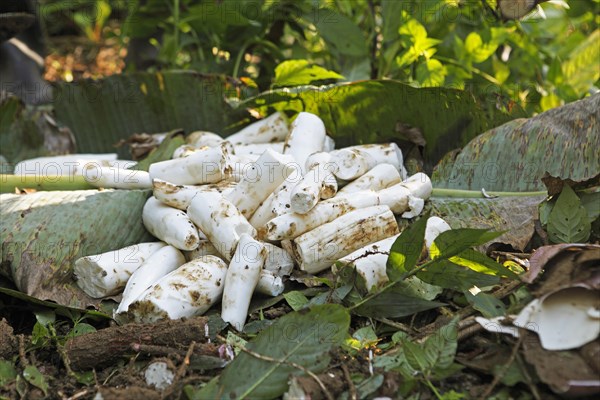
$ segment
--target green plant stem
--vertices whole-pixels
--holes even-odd
[[[494,84],[500,86],[503,84],[492,76],[482,71],[475,67],[471,66],[468,67],[453,59],[441,56],[436,55],[435,58],[441,61],[452,64],[461,68],[462,68],[468,72],[477,74]]]
[[[83,176],[60,176],[56,175],[40,176],[30,176],[12,175],[0,174],[0,193],[15,193],[15,189],[34,189],[39,191],[58,190],[82,190],[93,189],[95,188],[84,180]]]
[[[429,379],[425,378],[424,377],[424,381],[437,398],[437,399],[442,400],[443,398],[432,383]]]
[[[452,189],[434,188],[432,193],[432,197],[439,197],[462,198],[486,198],[481,191],[469,190]],[[535,192],[486,192],[489,196],[496,197],[520,197],[539,196],[543,196],[547,195],[547,191],[537,191]]]
[[[180,0],[174,0],[174,8],[173,12],[174,26],[174,40],[178,48],[181,48],[179,40],[180,10]],[[177,56],[177,52],[175,55],[175,60],[171,60],[175,63]]]

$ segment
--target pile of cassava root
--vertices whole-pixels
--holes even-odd
[[[172,159],[152,164],[147,172],[137,171],[132,179],[130,170],[117,171],[113,168],[96,167],[83,175],[96,186],[110,188],[153,188],[153,194],[143,208],[143,222],[148,231],[161,242],[139,244],[115,251],[77,259],[74,269],[78,284],[90,297],[99,298],[116,295],[123,291],[122,299],[114,316],[118,322],[150,322],[162,319],[177,319],[205,313],[211,306],[221,301],[221,318],[241,331],[247,318],[250,301],[254,292],[275,297],[283,292],[285,279],[296,269],[315,275],[338,262],[355,265],[370,291],[386,282],[385,265],[387,254],[399,231],[395,215],[411,218],[419,214],[432,189],[430,179],[421,172],[407,178],[401,152],[395,143],[359,145],[335,150],[333,139],[326,135],[324,124],[318,116],[301,111],[290,126],[282,113],[276,113],[226,138],[210,132],[194,132],[186,138],[187,144],[177,149]]]

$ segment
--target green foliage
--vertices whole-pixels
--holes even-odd
[[[25,368],[23,372],[23,376],[27,382],[43,391],[44,395],[48,396],[48,384],[45,376],[41,373],[37,367],[33,365],[30,365]]]
[[[14,366],[12,362],[8,360],[0,359],[0,388],[13,382],[14,382],[17,376],[17,371]]]
[[[549,239],[554,243],[584,243],[589,239],[591,231],[591,220],[586,209],[582,204],[578,196],[569,185],[564,185],[560,194],[548,216],[547,224],[547,228]]]
[[[326,69],[317,65],[311,64],[306,60],[292,60],[288,61],[284,61],[275,68],[275,79],[274,77],[273,87],[298,86],[311,84],[321,81],[345,79],[344,77],[337,73]]]
[[[282,294],[291,308],[295,311],[297,311],[307,305],[309,301],[307,297],[302,293],[298,291],[292,291]]]
[[[42,0],[41,3],[40,15],[44,17],[47,28],[52,31],[66,28],[69,25],[75,25],[90,41],[99,42],[103,39],[103,30],[112,13],[114,8],[119,9],[124,8],[123,3],[115,0]]]
[[[493,94],[499,97],[497,107],[510,109],[517,103],[530,113],[541,111],[580,98],[599,85],[600,73],[597,67],[599,29],[594,0],[580,0],[567,9],[555,4],[544,3],[545,17],[535,11],[520,21],[501,21],[491,9],[496,5],[474,0],[463,1],[445,0],[408,1],[382,0],[347,2],[340,0],[283,0],[274,2],[263,0],[148,0],[142,5],[135,1],[123,32],[134,37],[148,37],[159,49],[159,64],[166,67],[189,68],[251,78],[264,90],[275,81],[273,72],[278,64],[290,59],[303,60],[310,65],[319,65],[328,70],[336,71],[350,80],[373,78],[390,78],[406,82],[416,87],[448,87],[469,89],[478,95]]]
[[[186,393],[190,399],[221,398],[258,398],[271,399],[282,395],[288,388],[289,374],[302,374],[302,371],[289,363],[294,363],[317,373],[323,371],[329,363],[328,351],[334,346],[340,345],[345,338],[349,329],[350,317],[346,309],[338,305],[329,304],[313,307],[307,312],[293,312],[286,315],[257,335],[246,347],[252,354],[243,351],[230,363],[217,380],[212,381],[198,392],[188,386]]]

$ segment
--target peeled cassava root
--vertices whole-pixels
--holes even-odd
[[[175,150],[172,159],[151,164],[148,175],[140,174],[140,187],[151,187],[153,191],[143,210],[143,222],[148,231],[162,242],[139,244],[137,262],[125,264],[114,257],[132,249],[127,248],[95,256],[84,257],[76,262],[75,271],[80,287],[93,297],[117,295],[124,286],[123,298],[115,314],[117,322],[152,322],[164,319],[177,319],[202,314],[221,301],[221,318],[238,330],[242,330],[247,318],[250,301],[255,294],[277,296],[284,291],[286,281],[295,269],[315,275],[334,266],[354,266],[370,291],[387,281],[385,265],[389,251],[398,234],[397,216],[409,218],[419,215],[432,190],[431,181],[425,174],[419,173],[407,178],[400,149],[395,143],[367,144],[337,149],[322,120],[314,114],[301,111],[290,125],[285,114],[277,113],[249,125],[237,133],[224,138],[212,132],[196,131],[187,136],[185,145]],[[428,243],[447,226],[438,221],[429,228]],[[121,180],[105,178],[114,187],[133,188]]]

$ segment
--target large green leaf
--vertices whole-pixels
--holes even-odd
[[[491,286],[499,282],[499,278],[496,276],[476,272],[470,269],[453,263],[448,260],[442,259],[438,259],[421,272],[417,273],[417,277],[430,284],[453,290],[467,290],[474,286],[483,287]]]
[[[397,281],[407,272],[413,271],[420,257],[424,243],[424,238],[427,221],[427,214],[414,223],[408,226],[394,242],[390,250],[390,254],[388,258],[386,268],[387,276],[393,281]]]
[[[431,301],[416,297],[411,296],[401,293],[403,290],[388,290],[371,299],[364,304],[356,308],[354,312],[359,315],[363,316],[379,318],[400,318],[445,305],[445,303]]]
[[[332,46],[332,50],[336,51],[344,55],[360,57],[366,57],[368,54],[365,37],[360,28],[349,18],[329,8],[312,9],[309,13],[303,16],[313,24],[326,43]]]
[[[600,78],[600,69],[598,63],[600,56],[600,29],[596,29],[586,40],[573,50],[569,57],[562,66],[562,71],[565,81],[575,90],[578,95],[584,95]]]
[[[274,361],[257,358],[245,352],[241,352],[222,374],[218,382],[195,393],[192,398],[197,399],[216,398],[227,399],[234,398],[271,399],[282,395],[287,389],[290,374],[302,374],[301,370],[284,362],[298,364],[316,373],[323,371],[329,363],[328,351],[334,346],[341,344],[348,333],[350,317],[347,311],[340,305],[328,304],[314,307],[309,312],[293,312],[284,316],[261,333],[247,345],[247,349],[256,354],[273,359]]]
[[[98,304],[98,300],[91,299],[75,286],[71,274],[73,261],[82,256],[102,253],[145,241],[152,240],[142,224],[141,212],[150,191],[139,190],[87,190],[64,192],[39,192],[23,195],[0,194],[2,207],[0,211],[1,274],[12,280],[18,289],[28,295],[41,300],[50,300],[62,305],[84,309],[89,306]]]
[[[525,115],[515,108],[512,115],[505,114],[493,107],[486,107],[478,102],[467,92],[445,88],[415,88],[400,82],[388,80],[383,81],[373,80],[318,87],[302,87],[291,89],[269,91],[241,103],[241,107],[257,107],[267,109],[287,110],[292,112],[305,111],[315,113],[323,119],[328,133],[335,138],[337,147],[366,143],[409,140],[401,134],[408,127],[418,128],[428,142],[424,149],[426,160],[431,167],[448,151],[460,147],[479,134],[516,117]]]
[[[571,243],[586,242],[590,236],[591,228],[591,224],[586,209],[581,205],[581,201],[577,195],[569,185],[564,185],[563,189],[549,215],[547,227],[549,239],[554,243]]]
[[[72,83],[59,83],[55,89],[54,100],[56,119],[72,129],[79,152],[114,152],[116,143],[134,133],[149,133],[166,132],[176,129],[182,129],[186,132],[197,130],[204,130],[222,133],[231,120],[228,112],[230,108],[225,101],[229,94],[235,95],[233,84],[225,76],[209,75],[192,72],[171,71],[154,73],[131,73],[111,76],[103,80]],[[118,152],[123,156],[127,156],[126,149],[122,148]]]
[[[598,143],[600,143],[600,124],[598,111],[600,107],[600,93],[585,99],[548,111],[530,119],[513,121],[493,129],[477,137],[468,144],[457,154],[447,155],[437,166],[432,178],[435,187],[473,190],[522,191],[532,191],[544,189],[541,178],[547,172],[554,176],[580,181],[591,178],[600,171],[600,158],[598,154]]]
[[[452,228],[479,228],[506,232],[501,236],[497,238],[493,242],[506,243],[519,250],[524,250],[535,230],[535,221],[538,217],[538,206],[544,199],[545,195],[535,196],[488,198],[465,198],[431,197],[426,204],[425,211],[434,216],[440,217],[447,221]]]
[[[328,70],[318,65],[312,64],[305,60],[289,60],[281,63],[275,69],[275,76],[273,84],[274,87],[293,86],[306,85],[314,82],[333,79],[334,80],[344,79],[343,76],[333,71]]]

